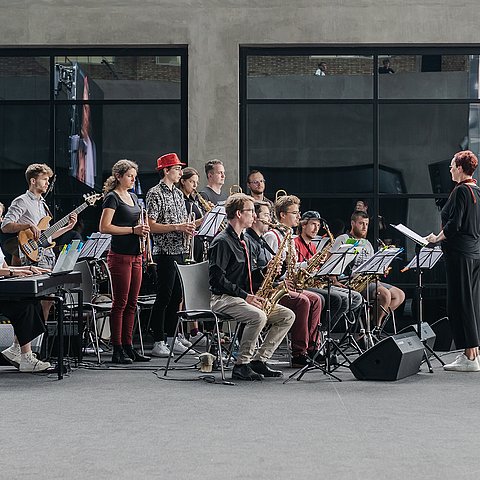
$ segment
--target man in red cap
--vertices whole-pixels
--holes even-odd
[[[159,273],[157,281],[157,293],[151,317],[151,321],[154,337],[154,345],[151,356],[168,357],[170,352],[169,347],[173,349],[173,353],[184,353],[188,348],[177,338],[173,338],[176,325],[176,313],[179,307],[182,294],[180,281],[177,274],[174,262],[183,264],[185,251],[185,237],[194,234],[195,224],[187,222],[187,214],[183,194],[175,185],[180,179],[182,175],[182,166],[186,165],[182,163],[175,152],[164,155],[157,159],[157,169],[160,174],[160,182],[148,191],[146,197],[146,203],[150,229],[153,240],[153,257]],[[167,336],[167,345],[164,340]]]

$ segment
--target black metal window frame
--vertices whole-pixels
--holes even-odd
[[[352,45],[307,46],[303,45],[290,46],[252,45],[241,45],[239,51],[239,86],[239,139],[240,179],[246,178],[248,172],[247,155],[248,144],[247,131],[247,109],[249,105],[262,104],[324,104],[355,104],[372,105],[373,111],[373,130],[372,134],[373,162],[373,193],[367,196],[373,200],[374,211],[379,211],[380,200],[390,198],[425,199],[446,198],[449,194],[409,193],[402,194],[380,193],[379,188],[379,151],[380,147],[379,130],[379,110],[381,105],[422,104],[464,104],[479,103],[480,99],[471,98],[445,99],[411,99],[407,98],[395,99],[379,98],[378,79],[379,56],[392,55],[480,55],[480,44],[471,45],[403,45],[364,45],[360,46]],[[270,99],[266,98],[258,99],[249,99],[247,87],[248,75],[248,58],[252,56],[313,56],[343,55],[368,56],[373,57],[373,72],[372,97],[367,99]],[[365,193],[352,192],[347,194],[328,194],[333,198],[365,198]],[[373,223],[374,231],[374,238],[378,238],[379,232],[379,226],[377,220]]]
[[[0,99],[0,106],[49,106],[49,157],[51,164],[55,169],[56,161],[55,134],[55,110],[58,106],[71,105],[83,105],[87,104],[94,105],[180,105],[181,130],[180,134],[181,148],[180,154],[183,161],[188,162],[188,45],[176,45],[175,46],[135,47],[118,47],[106,46],[84,47],[54,47],[0,48],[0,57],[49,57],[50,93],[49,99],[41,100],[10,100]],[[163,99],[153,98],[131,99],[79,100],[57,100],[54,95],[55,71],[55,58],[65,56],[149,56],[177,56],[181,58],[180,75],[180,99]],[[78,197],[78,194],[60,193],[52,192],[54,204],[56,199],[64,199]],[[11,196],[0,193],[0,200],[11,201]]]

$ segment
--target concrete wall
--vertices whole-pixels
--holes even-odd
[[[0,4],[0,46],[28,46],[155,45],[187,44],[189,48],[189,149],[190,163],[197,168],[212,156],[225,160],[229,178],[226,183],[236,183],[238,172],[239,131],[238,114],[238,59],[239,45],[290,44],[420,44],[465,44],[478,42],[478,29],[480,10],[476,0],[451,1],[443,0],[299,0],[292,2],[281,0],[173,0],[169,1],[147,0],[136,2],[129,0],[23,0],[18,2],[3,0]]]

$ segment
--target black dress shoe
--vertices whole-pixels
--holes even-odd
[[[297,367],[303,367],[312,363],[310,358],[307,355],[303,354],[296,356],[292,356],[291,363],[292,361],[292,367],[296,368]]]
[[[117,364],[124,364],[124,365],[133,363],[133,360],[126,354],[121,346],[114,346],[114,348],[112,356],[112,363]]]
[[[251,361],[249,365],[253,371],[264,376],[265,377],[281,377],[283,376],[283,372],[279,370],[275,370],[271,368],[270,367],[266,362],[258,361]]]
[[[132,345],[124,345],[123,349],[126,355],[134,362],[147,362],[151,360],[151,357],[148,357],[141,354],[134,349]]]
[[[232,370],[232,379],[242,380],[249,381],[262,381],[262,376],[251,369],[250,364],[239,364],[241,365],[235,364]]]

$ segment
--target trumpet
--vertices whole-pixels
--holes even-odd
[[[275,196],[275,202],[277,201],[279,197],[283,196],[287,196],[288,194],[285,190],[281,189],[280,189],[276,191]]]
[[[195,195],[195,199],[203,210],[206,213],[210,211],[213,208],[210,203],[206,200],[198,193],[196,189],[192,190],[192,195]]]
[[[230,196],[236,193],[243,193],[243,191],[239,184],[234,184],[230,186],[229,192],[229,196]]]
[[[146,260],[148,266],[152,266],[157,264],[153,260],[150,233],[148,233],[139,237],[140,247],[140,252]],[[144,225],[148,225],[147,213],[143,206],[141,208],[141,214],[139,220],[139,224],[143,226]]]

